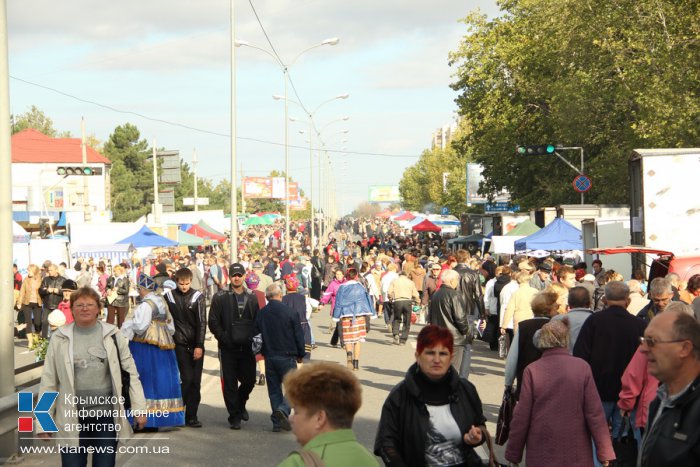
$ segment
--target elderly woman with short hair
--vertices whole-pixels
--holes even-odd
[[[93,465],[108,466],[115,465],[116,448],[110,454],[105,448],[116,447],[117,442],[127,438],[132,429],[127,419],[122,394],[122,383],[121,368],[130,374],[129,396],[136,426],[141,428],[146,422],[145,412],[146,402],[137,370],[126,339],[115,326],[98,320],[100,309],[100,295],[90,287],[83,287],[74,292],[70,299],[70,306],[74,316],[74,322],[60,327],[52,333],[44,364],[39,394],[54,391],[60,393],[49,413],[60,429],[61,445],[68,447],[86,447],[85,452],[61,452],[62,466],[86,465],[89,447],[98,448],[93,453]],[[38,437],[49,441],[51,434],[43,432],[44,427],[38,426]],[[87,410],[91,416],[77,418],[76,412],[82,409]],[[71,431],[63,427],[74,427]]]
[[[520,463],[526,447],[526,464],[534,466],[552,466],[587,467],[593,465],[592,437],[595,444],[598,458],[603,466],[607,466],[615,457],[607,424],[590,367],[584,360],[571,356],[568,351],[569,332],[568,319],[551,321],[543,326],[537,338],[537,345],[543,353],[541,358],[524,369],[519,401],[514,410],[505,457],[510,463]],[[553,446],[565,446],[567,449],[552,449]]]
[[[354,417],[361,405],[361,384],[351,372],[336,364],[325,362],[314,362],[287,374],[284,379],[285,394],[294,411],[289,418],[293,432],[303,449],[291,453],[279,466],[284,467],[311,465],[305,462],[304,455],[319,458],[325,465],[341,467],[367,466],[372,467],[379,465],[375,457],[363,446],[358,442],[352,430]]]

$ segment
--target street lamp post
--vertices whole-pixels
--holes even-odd
[[[322,102],[311,111],[307,113],[309,121],[309,144],[310,166],[310,192],[309,196],[311,205],[311,248],[313,253],[314,243],[315,245],[314,220],[315,220],[313,199],[314,199],[313,179],[314,175],[313,170],[313,144],[314,116],[321,107],[328,103],[341,99],[345,100],[351,96],[347,93],[343,93],[337,95]],[[277,95],[273,95],[273,99],[278,100],[284,99],[288,102],[295,104],[305,110],[305,108],[297,101]],[[322,128],[326,127],[331,123],[339,121],[345,121],[349,120],[350,116],[346,116],[333,120]],[[288,121],[298,121],[295,119],[290,117]],[[319,137],[320,140],[320,132],[316,132]],[[319,179],[319,188],[321,182]],[[345,129],[345,133],[349,132]]]
[[[244,46],[250,47],[261,51],[267,54],[273,58],[281,68],[283,73],[285,90],[284,98],[285,104],[284,114],[285,124],[285,199],[285,252],[289,254],[291,241],[290,236],[289,189],[289,168],[288,135],[288,70],[296,61],[303,54],[315,48],[326,45],[335,45],[339,43],[339,38],[329,38],[320,43],[309,47],[298,53],[288,65],[284,64],[277,55],[267,50],[244,41],[235,41],[234,43],[237,47]]]

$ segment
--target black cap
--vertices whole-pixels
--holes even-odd
[[[63,290],[77,290],[78,288],[77,284],[74,280],[68,279],[67,279],[63,281],[61,288]]]
[[[236,274],[240,274],[243,276],[247,275],[246,274],[246,270],[245,268],[242,264],[238,263],[233,263],[229,268],[229,276],[233,276]]]
[[[538,269],[547,272],[551,272],[552,270],[550,263],[546,262],[544,262],[539,265]]]

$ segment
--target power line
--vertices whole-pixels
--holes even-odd
[[[230,134],[217,132],[203,129],[180,123],[153,117],[133,111],[121,109],[95,101],[79,97],[69,93],[44,85],[33,82],[11,75],[12,79],[26,84],[47,90],[75,100],[109,110],[118,113],[132,115],[146,120],[195,131],[200,133],[223,137],[230,138]],[[388,154],[364,152],[347,151],[327,149],[326,152],[349,154],[367,156],[390,157],[415,158],[421,157],[416,155],[398,154]],[[264,144],[278,146],[284,146],[284,143],[277,142],[248,137],[237,136],[237,140],[244,140]],[[303,146],[289,145],[290,148],[308,150],[308,146]]]

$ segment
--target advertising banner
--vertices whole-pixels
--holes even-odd
[[[379,186],[375,185],[369,187],[369,202],[379,203],[383,203],[400,202],[400,196],[399,189],[398,185],[391,185]]]
[[[243,197],[248,199],[259,198],[272,198],[272,179],[268,177],[243,177]]]

